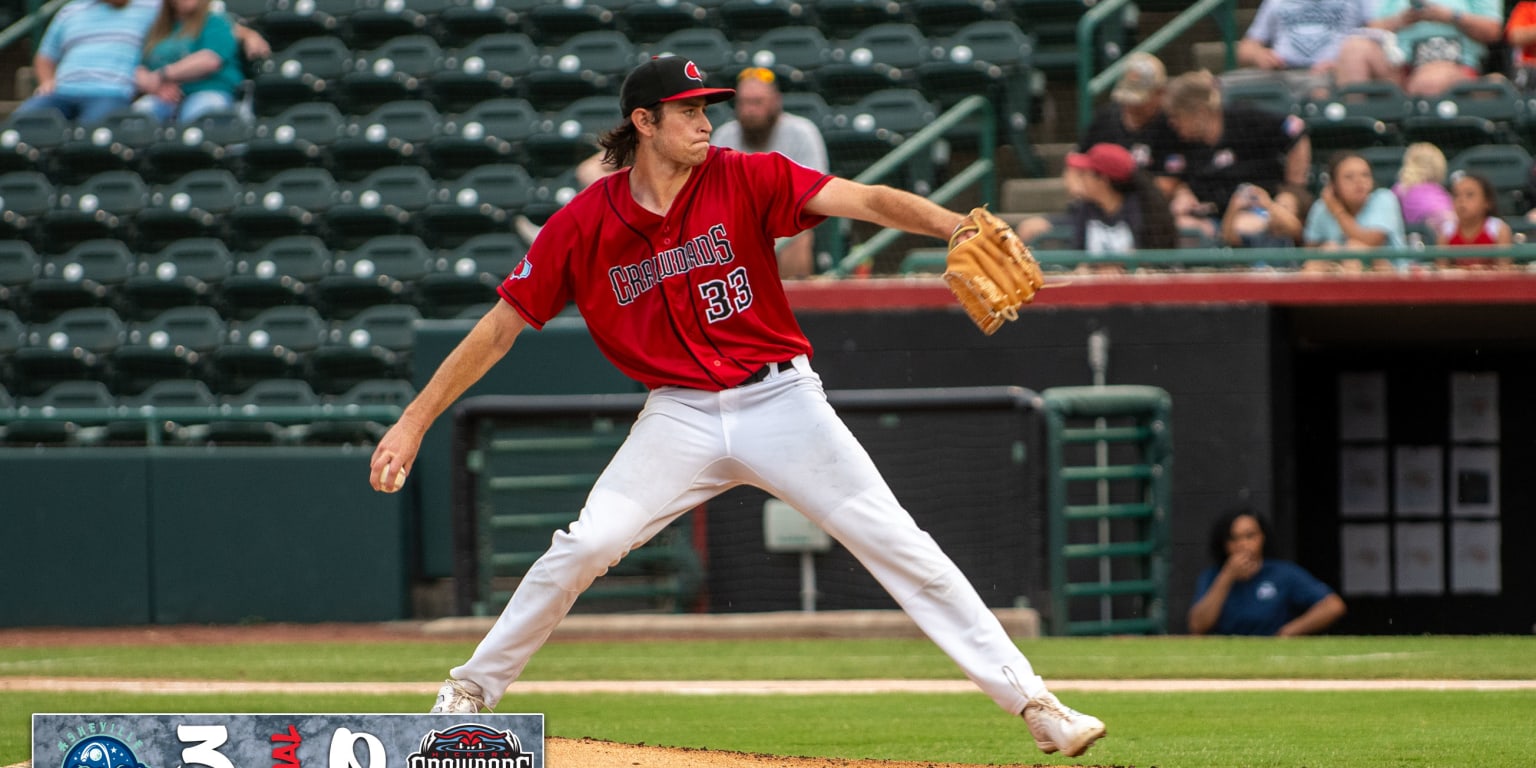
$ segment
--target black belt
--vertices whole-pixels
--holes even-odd
[[[764,365],[752,373],[743,381],[735,386],[740,387],[758,383],[766,379],[770,373],[778,372],[781,368],[792,365],[792,361],[788,361],[780,363],[769,363]]]

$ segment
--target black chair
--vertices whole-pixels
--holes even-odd
[[[993,0],[910,0],[906,9],[912,20],[928,37],[945,37],[953,34],[967,25],[984,21],[1005,21],[1012,24],[1007,5]]]
[[[598,30],[578,34],[540,56],[537,67],[528,73],[523,81],[522,94],[541,112],[558,111],[580,99],[600,95],[617,96],[620,85],[629,72],[642,60],[641,55],[624,33],[616,30]]]
[[[541,225],[556,211],[562,207],[584,188],[577,181],[574,168],[570,168],[553,177],[537,179],[528,203],[524,208],[524,215],[533,223]]]
[[[254,123],[236,108],[205,114],[190,122],[176,125],[166,130],[162,137],[145,148],[143,172],[151,181],[168,182],[194,171],[220,169],[239,173],[246,146],[254,136]]]
[[[313,236],[289,236],[272,240],[256,251],[235,259],[234,273],[225,281],[220,297],[229,317],[240,320],[249,319],[267,309],[278,306],[310,304],[314,285],[331,270],[331,252],[321,239]]]
[[[364,407],[392,406],[404,409],[417,393],[408,380],[396,378],[362,380],[341,394],[321,397],[324,403],[331,406],[334,412],[356,414]],[[309,425],[303,440],[307,444],[344,445],[368,445],[377,443],[388,430],[388,423],[360,419],[314,421]]]
[[[522,163],[526,161],[525,141],[540,128],[541,116],[528,101],[518,98],[499,98],[479,103],[467,111],[444,121],[441,132],[426,143],[427,164],[437,178],[454,179],[477,167],[503,163]]]
[[[337,179],[356,182],[381,167],[395,165],[420,164],[425,160],[427,144],[440,132],[443,120],[434,105],[421,99],[387,104],[348,122],[344,135],[331,146],[329,153]]]
[[[7,309],[0,309],[0,391],[4,391],[8,387],[14,386],[14,374],[12,359],[14,355],[27,341],[27,326],[14,311]],[[10,407],[0,403],[0,409]],[[4,396],[9,400],[9,393]]]
[[[443,69],[444,55],[436,40],[426,35],[409,35],[388,40],[375,49],[364,51],[355,57],[352,70],[343,76],[337,84],[336,99],[344,111],[350,114],[368,113],[390,103],[424,98],[426,81]]]
[[[528,35],[521,33],[501,33],[482,36],[445,56],[441,70],[432,77],[428,84],[432,101],[444,112],[461,112],[488,100],[521,96],[521,78],[534,69],[540,49]]]
[[[832,61],[832,45],[819,28],[812,26],[786,26],[767,30],[757,37],[740,44],[738,59],[744,64],[772,70],[776,76],[776,83],[783,93],[806,92],[819,94],[814,75],[819,68]]]
[[[246,148],[241,165],[241,177],[250,182],[264,181],[284,170],[303,167],[328,167],[328,148],[344,134],[347,122],[336,105],[329,102],[306,102],[290,106],[277,115],[259,121]]]
[[[617,14],[603,2],[537,2],[529,4],[527,10],[519,14],[521,26],[544,45],[557,46],[578,35],[598,31],[611,31],[617,29]]]
[[[67,187],[59,193],[56,207],[46,213],[42,219],[40,236],[45,247],[52,252],[61,252],[87,240],[109,238],[133,242],[136,236],[136,218],[149,202],[149,188],[140,175],[133,171],[117,170],[101,173],[73,186]]]
[[[16,351],[12,360],[19,395],[35,396],[58,382],[80,380],[106,382],[111,380],[111,356],[126,340],[127,328],[114,310],[102,307],[86,307],[64,311],[50,321],[32,325],[29,329],[25,345]]]
[[[92,445],[101,439],[104,424],[110,419],[117,402],[104,384],[98,381],[62,381],[54,384],[36,396],[23,398],[18,412],[44,415],[61,410],[94,410],[101,415],[96,418],[66,419],[50,418],[46,420],[11,422],[5,429],[3,439],[6,445],[39,447],[48,446],[67,447]]]
[[[125,108],[110,113],[94,124],[73,126],[66,140],[53,150],[52,177],[65,184],[78,184],[93,176],[108,171],[140,171],[145,151],[161,137],[162,127],[156,118],[147,113]]]
[[[540,123],[539,128],[525,139],[528,171],[533,177],[553,176],[572,168],[596,152],[598,137],[618,123],[621,113],[617,96],[600,95],[583,97],[570,104],[559,112],[548,116]]]
[[[1020,150],[1031,146],[1027,131],[1034,98],[1033,40],[1011,21],[983,20],[966,25],[946,39],[933,60],[917,66],[917,88],[944,112],[968,96],[980,95],[992,102],[996,116],[997,136]],[[951,134],[951,144],[969,150],[979,138],[979,127],[971,126]]]
[[[1370,146],[1402,144],[1403,140],[1400,130],[1413,110],[1413,103],[1394,82],[1374,81],[1338,87],[1324,99],[1311,101],[1302,106],[1309,139],[1316,155],[1322,157],[1340,150],[1352,150]]]
[[[829,37],[845,39],[871,27],[883,24],[906,23],[910,21],[904,4],[885,2],[881,0],[820,0],[815,4],[816,22]]]
[[[331,100],[337,83],[351,68],[352,52],[340,38],[316,36],[297,40],[279,50],[260,64],[252,80],[252,91],[256,113],[265,116],[275,115],[296,104],[320,100]]]
[[[404,0],[361,0],[359,7],[346,18],[343,25],[343,36],[354,48],[365,49],[376,48],[394,39],[416,35],[437,35],[437,18],[442,11],[457,4],[454,0],[411,0],[408,6]]]
[[[245,191],[232,172],[224,169],[203,169],[190,172],[151,193],[147,204],[136,218],[137,244],[141,250],[157,250],[187,238],[225,238],[226,217],[239,203]]]
[[[0,174],[0,240],[25,240],[34,245],[38,244],[41,219],[57,205],[58,193],[54,185],[45,174],[39,171],[23,170]]]
[[[1458,172],[1475,173],[1485,177],[1492,183],[1498,195],[1498,209],[1501,215],[1523,215],[1533,206],[1527,189],[1533,170],[1533,158],[1525,148],[1516,144],[1495,144],[1466,148],[1450,158],[1448,169],[1453,176]]]
[[[211,360],[215,391],[227,394],[244,392],[257,382],[269,379],[301,379],[307,376],[308,357],[324,342],[329,327],[313,306],[279,306],[266,309],[250,320],[237,323],[231,328],[227,342],[214,349]]]
[[[340,189],[330,173],[322,168],[294,168],[285,170],[247,191],[239,204],[226,216],[233,245],[242,250],[251,250],[277,238],[298,235],[320,235],[323,214],[339,201]]]
[[[320,39],[334,39],[338,42],[343,42],[339,36],[344,22],[358,7],[357,0],[273,0],[273,4],[260,17],[258,28],[274,50],[282,50],[309,40]]]
[[[431,247],[440,249],[457,247],[474,237],[484,234],[506,231],[511,221],[529,202],[534,181],[522,166],[511,164],[481,166],[470,171],[443,190],[444,199],[428,206],[413,217],[418,223],[416,231]]]
[[[632,41],[643,43],[658,40],[668,35],[684,29],[705,28],[709,21],[709,12],[705,6],[684,0],[636,0],[625,5],[618,15],[619,26]]]
[[[47,256],[43,261],[41,275],[33,281],[28,292],[28,316],[32,322],[41,322],[53,319],[66,310],[88,307],[108,307],[117,310],[125,308],[120,288],[134,272],[134,257],[127,245],[121,241],[112,239],[98,239],[79,243],[63,254]]]
[[[796,0],[722,0],[714,10],[722,29],[732,41],[751,41],[768,32],[790,27],[814,25],[814,4],[801,3]]]
[[[165,310],[148,322],[139,324],[130,330],[124,344],[113,353],[114,389],[125,394],[138,394],[164,380],[191,380],[204,383],[212,379],[211,356],[215,350],[227,341],[229,326],[214,308],[206,306],[180,306]]]
[[[324,308],[328,317],[344,319],[352,317],[365,308],[382,304],[401,303],[414,304],[416,300],[415,284],[431,270],[433,255],[420,238],[410,235],[390,235],[373,238],[354,250],[336,255],[333,273],[322,278],[316,286],[316,303]]]
[[[1527,105],[1519,91],[1507,80],[1486,78],[1454,84],[1437,97],[1419,100],[1414,115],[1403,120],[1401,128],[1404,143],[1426,141],[1436,144],[1448,158],[1467,148],[1489,144],[1514,144],[1520,142],[1520,124],[1524,118]]]
[[[831,122],[823,131],[832,173],[850,178],[855,177],[910,136],[937,119],[937,109],[922,93],[913,89],[887,89],[872,93],[853,105],[835,110]],[[934,162],[931,155],[918,154],[895,183],[925,194],[932,188]]]
[[[368,307],[333,329],[325,344],[311,354],[309,380],[317,392],[334,394],[345,391],[365,380],[393,378],[408,379],[415,340],[415,328],[422,316],[415,306],[402,304],[389,304]]]
[[[216,419],[210,422],[202,439],[209,445],[270,445],[302,442],[307,429],[305,423],[284,425],[278,420],[261,420],[262,411],[313,409],[321,405],[321,401],[305,380],[290,378],[280,378],[254,382],[250,387],[238,394],[227,394],[221,397],[220,410],[225,413],[233,412],[258,417],[253,419]]]
[[[432,318],[452,318],[460,316],[467,308],[481,306],[498,300],[497,289],[527,252],[527,245],[518,235],[503,231],[483,234],[471,238],[446,255],[431,273],[422,278],[418,287],[423,314]]]
[[[105,426],[105,442],[114,445],[140,445],[148,442],[152,433],[156,442],[165,445],[188,445],[205,442],[209,424],[218,416],[218,401],[204,382],[190,379],[172,379],[153,382],[141,393],[121,399],[122,406],[132,413],[144,417],[152,416],[167,409],[176,409],[176,419],[139,419],[108,422]]]
[[[463,46],[482,36],[518,31],[519,18],[517,13],[508,2],[497,2],[493,0],[481,0],[477,2],[464,2],[451,5],[438,12],[435,32],[444,46]]]
[[[74,125],[57,109],[39,109],[21,113],[12,113],[0,123],[0,171],[35,170],[47,173],[52,170],[54,151],[71,136]]]
[[[31,244],[23,240],[0,240],[0,306],[27,317],[29,311],[29,294],[32,283],[42,275],[42,263]]]
[[[356,248],[374,237],[414,233],[422,226],[416,217],[436,201],[438,187],[426,170],[419,166],[394,166],[379,169],[342,192],[340,201],[324,214],[324,238],[331,249],[342,250]]]
[[[216,238],[187,238],[171,242],[155,254],[145,256],[138,261],[136,272],[125,281],[121,290],[134,316],[144,318],[153,317],[172,308],[202,305],[215,308],[220,306],[220,288],[233,272],[233,258],[224,241]]]
[[[831,52],[831,61],[816,70],[815,77],[823,95],[830,104],[851,103],[876,90],[915,86],[918,68],[931,60],[931,43],[915,25],[903,23],[886,23],[865,28],[843,43],[834,45]]]
[[[727,88],[733,87],[735,73],[744,58],[722,31],[710,27],[694,27],[675,31],[642,48],[646,53],[652,56],[674,55],[691,60],[704,73],[706,86]]]

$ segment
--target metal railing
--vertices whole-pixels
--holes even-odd
[[[879,183],[918,158],[918,153],[927,151],[951,131],[974,120],[978,126],[978,157],[930,195],[930,199],[939,204],[947,203],[968,188],[977,187],[981,204],[993,206],[997,195],[996,164],[995,160],[997,133],[995,109],[988,99],[971,94],[854,178],[856,182],[867,184]],[[834,221],[829,228],[828,247],[834,263],[828,274],[842,277],[871,262],[875,256],[902,236],[902,230],[887,228],[845,252],[841,230]]]
[[[1166,24],[1148,36],[1138,45],[1097,74],[1092,72],[1097,51],[1094,41],[1099,26],[1113,15],[1120,12],[1133,0],[1107,0],[1096,5],[1086,13],[1079,23],[1077,32],[1078,54],[1078,128],[1079,134],[1091,124],[1096,97],[1113,87],[1123,73],[1131,54],[1143,52],[1155,54],[1196,23],[1210,17],[1220,28],[1226,48],[1226,69],[1235,67],[1235,44],[1237,33],[1235,16],[1236,0],[1199,0]]]
[[[90,408],[20,407],[12,409],[0,408],[0,426],[21,423],[57,423],[91,427],[117,423],[140,422],[144,427],[146,445],[157,446],[162,444],[162,431],[159,426],[168,422],[184,425],[205,425],[217,422],[269,422],[286,425],[310,424],[319,422],[366,421],[393,424],[403,412],[402,407],[390,405],[248,406],[174,407],[142,406],[125,406]]]

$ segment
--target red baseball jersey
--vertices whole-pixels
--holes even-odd
[[[706,160],[695,169],[664,217],[637,205],[629,190],[629,168],[609,175],[576,196],[549,219],[524,259],[500,286],[499,293],[533,328],[539,328],[574,301],[601,351],[618,369],[649,388],[672,385],[712,391],[734,387],[767,363],[785,361],[812,350],[790,308],[778,272],[773,240],[802,232],[825,219],[805,212],[804,204],[832,178],[773,153],[748,154],[712,147]]]

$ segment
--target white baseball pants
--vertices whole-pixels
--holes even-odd
[[[1019,714],[1028,700],[1045,692],[1045,685],[955,564],[901,507],[869,457],[826,400],[820,378],[802,355],[756,384],[715,392],[678,388],[654,389],[626,441],[596,482],[577,521],[554,535],[551,548],[530,568],[495,624],[466,663],[451,670],[454,678],[478,684],[488,706],[495,706],[587,586],[689,509],[741,483],[756,486],[794,506],[854,554],[924,632],[961,667],[965,674],[1009,714]]]

